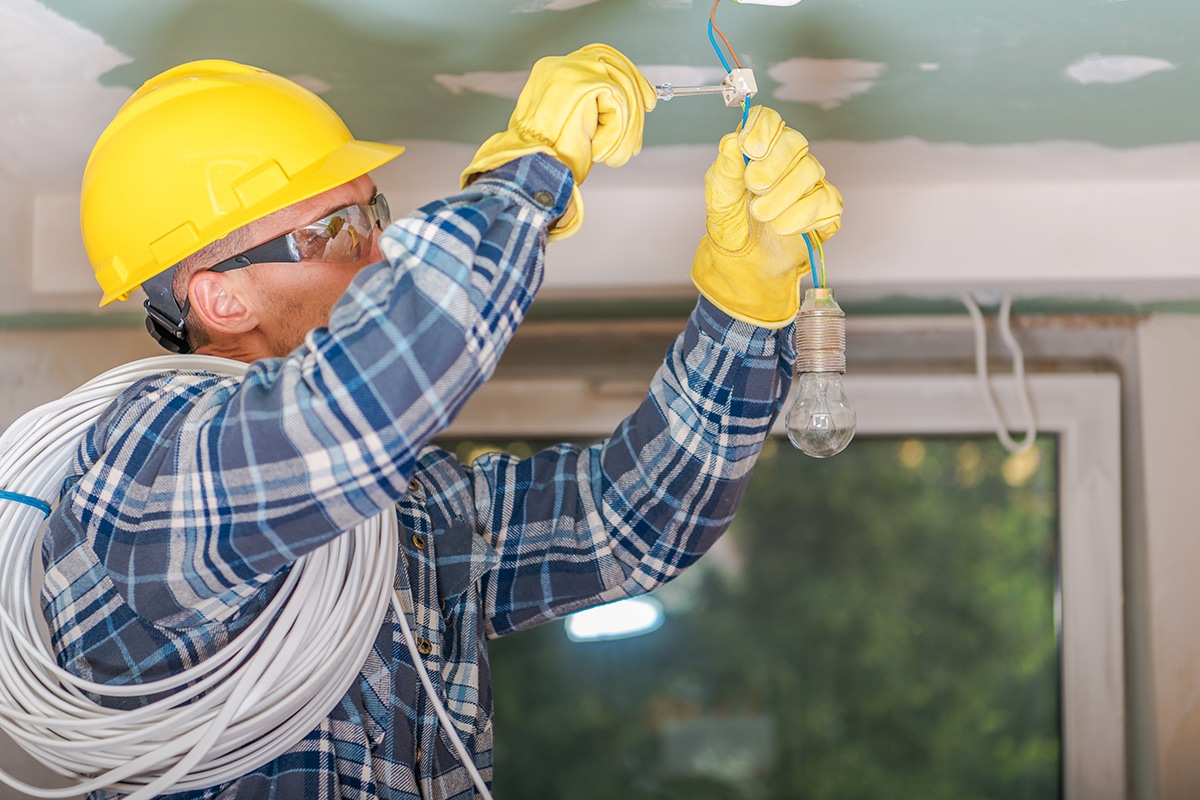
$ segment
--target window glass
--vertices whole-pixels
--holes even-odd
[[[1011,456],[992,438],[859,438],[834,459],[810,460],[779,438],[768,442],[731,531],[691,571],[654,593],[664,609],[663,624],[644,636],[573,642],[560,622],[495,641],[490,647],[495,703],[495,794],[502,798],[809,798],[1038,799],[1061,797],[1058,640],[1056,617],[1056,442],[1045,437],[1026,455]],[[505,448],[526,455],[542,443],[521,441]],[[460,458],[481,445],[460,443]]]

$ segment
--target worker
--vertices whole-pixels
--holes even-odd
[[[724,137],[706,179],[707,229],[690,271],[701,296],[641,403],[610,437],[590,447],[555,446],[524,460],[494,452],[465,465],[431,443],[491,373],[539,290],[547,241],[572,234],[585,220],[581,187],[595,162],[621,166],[637,153],[656,92],[628,59],[608,46],[595,45],[535,63],[506,130],[485,141],[463,174],[461,192],[394,221],[369,173],[400,154],[403,148],[356,140],[322,99],[278,75],[227,61],[190,62],[154,77],[133,94],[98,140],[86,168],[82,192],[83,235],[106,304],[144,288],[149,330],[169,350],[235,358],[250,365],[241,380],[196,369],[166,370],[127,388],[83,437],[46,533],[44,607],[60,664],[99,683],[128,684],[160,680],[217,651],[253,623],[298,559],[391,507],[402,530],[394,588],[406,599],[420,653],[480,774],[491,781],[492,705],[485,642],[584,608],[653,590],[697,560],[727,528],[791,379],[794,349],[789,339],[806,255],[803,231],[827,239],[840,225],[842,202],[802,137],[769,108],[755,105],[740,132]],[[282,755],[231,782],[169,796],[216,798],[454,798],[474,796],[469,774],[445,742],[390,610],[353,685],[321,723]],[[128,708],[148,699],[104,700]]]

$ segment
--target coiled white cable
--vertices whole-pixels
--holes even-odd
[[[237,778],[286,752],[325,719],[355,680],[391,603],[406,636],[415,666],[447,735],[482,796],[490,800],[488,790],[433,688],[393,587],[398,543],[397,515],[389,509],[294,563],[282,587],[257,619],[216,655],[168,679],[128,686],[113,686],[88,682],[58,667],[38,628],[39,611],[34,608],[32,583],[43,510],[11,499],[0,501],[0,728],[41,764],[75,784],[65,789],[39,789],[0,770],[0,781],[37,798],[65,798],[102,789],[128,793],[130,800],[216,785]],[[106,372],[57,401],[38,407],[18,420],[0,438],[0,489],[53,505],[81,437],[116,396],[137,379],[180,368],[241,377],[247,365],[226,359],[194,355],[148,358]],[[116,710],[94,703],[86,694],[114,697],[149,696],[166,692],[167,697],[133,710]]]

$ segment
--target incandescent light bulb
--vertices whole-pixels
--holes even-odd
[[[821,458],[834,455],[844,449],[854,435],[856,426],[856,414],[844,391],[841,374],[835,372],[829,373],[807,372],[800,375],[796,399],[787,416],[786,423],[789,438],[795,446],[810,456]]]
[[[796,447],[808,455],[819,458],[835,455],[846,447],[855,434],[856,414],[844,391],[841,377],[845,370],[845,333],[844,314],[834,299],[832,290],[827,288],[807,289],[796,322],[797,371],[800,375],[793,404],[787,415],[786,424],[789,438]]]

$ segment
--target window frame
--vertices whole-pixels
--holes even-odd
[[[1040,433],[1058,437],[1059,499],[1059,551],[1055,616],[1059,624],[1063,794],[1066,800],[1115,800],[1126,796],[1126,752],[1123,595],[1120,380],[1114,373],[1034,374],[1026,380]],[[632,411],[646,390],[645,380],[529,377],[489,381],[464,409],[446,435],[460,437],[604,436]],[[974,374],[847,374],[844,388],[858,412],[858,435],[994,435],[995,429]],[[1012,376],[997,376],[990,382],[1002,415],[1013,428],[1023,431],[1017,383]],[[785,434],[781,418],[773,433]]]

